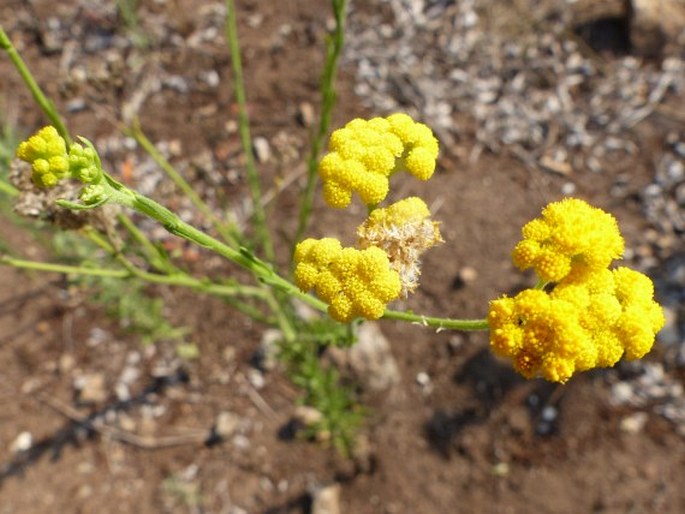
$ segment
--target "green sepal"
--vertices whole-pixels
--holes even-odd
[[[56,204],[64,208],[74,210],[88,210],[93,209],[99,207],[104,204],[110,199],[106,195],[103,199],[95,203],[87,205],[82,203],[75,202],[63,199],[56,200]]]
[[[102,170],[102,166],[100,158],[98,153],[91,141],[86,138],[82,136],[78,136],[78,139],[86,146],[91,149],[94,153],[97,167],[101,170]]]

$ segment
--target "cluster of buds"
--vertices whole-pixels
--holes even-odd
[[[358,248],[343,248],[338,240],[327,238],[320,240],[306,239],[297,246],[295,254],[295,281],[302,291],[314,289],[319,297],[330,304],[329,313],[337,321],[345,322],[360,316],[369,319],[382,317],[388,302],[411,293],[417,288],[420,271],[420,258],[424,251],[442,241],[437,222],[431,221],[428,206],[418,197],[405,198],[383,209],[376,206],[386,198],[389,191],[389,176],[403,169],[421,180],[428,180],[434,173],[438,151],[438,142],[429,128],[398,112],[385,118],[356,119],[332,133],[329,146],[331,151],[320,161],[319,174],[323,182],[324,199],[331,208],[343,208],[349,205],[355,191],[371,212],[364,223],[357,228]]]
[[[434,173],[438,152],[438,142],[430,129],[426,125],[416,122],[406,114],[397,113],[384,118],[374,118],[370,120],[353,119],[345,127],[332,132],[329,145],[330,151],[320,162],[319,173],[323,183],[323,193],[326,203],[333,208],[345,208],[351,203],[352,192],[356,192],[367,206],[375,206],[386,198],[389,191],[389,177],[398,171],[405,170],[420,180],[428,180]]]
[[[319,297],[329,304],[328,312],[331,317],[342,322],[348,322],[359,316],[369,319],[377,319],[382,315],[388,302],[397,298],[400,292],[400,276],[390,268],[388,256],[376,246],[361,250],[353,248],[343,248],[339,240],[332,238],[325,238],[320,240],[308,239],[298,244],[294,257],[297,264],[295,275],[296,284],[303,290],[314,289]]]
[[[21,142],[17,150],[17,157],[31,165],[32,169],[32,180],[39,187],[50,188],[55,186],[64,178],[74,178],[85,184],[81,191],[80,198],[85,205],[93,205],[102,202],[104,198],[105,190],[101,184],[104,176],[99,158],[96,151],[88,141],[82,138],[84,145],[74,143],[67,149],[66,141],[60,135],[56,128],[52,126],[46,126],[25,141]]]
[[[558,202],[553,202],[543,209],[542,216],[527,223],[522,230],[523,240],[516,245],[513,254],[514,264],[522,270],[533,268],[541,279],[548,282],[557,282],[567,278],[579,278],[608,267],[613,260],[620,258],[624,250],[624,241],[619,231],[617,222],[613,216],[580,200],[571,198]]]
[[[42,129],[25,141],[21,142],[17,150],[17,157],[32,165],[32,178],[35,184],[41,187],[54,187],[61,180],[69,176],[70,168],[68,154],[65,141],[54,127],[48,126]]]
[[[566,199],[549,205],[541,217],[530,222],[523,229],[524,239],[517,245],[513,255],[514,263],[521,269],[533,268],[546,288],[524,290],[513,298],[505,296],[490,303],[488,318],[491,334],[491,348],[498,355],[511,358],[515,369],[527,378],[541,376],[550,381],[565,382],[577,371],[614,366],[624,355],[627,360],[640,359],[652,348],[656,334],[665,324],[663,309],[653,300],[654,290],[653,283],[647,276],[625,267],[609,270],[608,265],[623,252],[623,241],[614,217],[578,199]]]

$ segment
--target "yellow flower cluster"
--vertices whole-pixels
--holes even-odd
[[[544,209],[542,218],[528,223],[523,230],[524,239],[516,248],[513,261],[521,268],[533,267],[542,280],[553,283],[551,291],[528,288],[512,298],[506,296],[491,302],[488,317],[491,347],[496,354],[512,359],[515,369],[527,378],[541,376],[550,381],[565,382],[577,371],[613,366],[623,355],[629,360],[641,358],[651,349],[656,334],[665,324],[663,309],[653,300],[654,290],[653,283],[647,276],[625,267],[609,270],[610,261],[622,253],[624,244],[615,220],[612,216],[579,200],[568,199],[550,205]]]
[[[374,247],[361,250],[353,248],[343,248],[339,240],[331,238],[324,238],[319,240],[307,239],[297,245],[294,257],[296,264],[294,276],[297,286],[304,291],[314,289],[319,297],[329,304],[328,313],[334,319],[341,322],[348,322],[357,317],[377,319],[383,315],[387,303],[398,297],[401,288],[399,274],[390,268],[388,257],[381,249]]]
[[[416,289],[420,272],[419,258],[426,249],[442,241],[437,223],[432,221],[427,205],[417,197],[404,199],[386,208],[377,208],[377,204],[385,199],[389,191],[389,176],[403,169],[421,180],[427,180],[434,173],[438,151],[438,142],[429,128],[398,112],[385,118],[354,119],[330,136],[330,152],[320,161],[319,174],[322,179],[324,199],[332,208],[344,208],[350,204],[354,191],[371,210],[366,221],[357,229],[358,243],[357,248],[343,248],[339,240],[328,238],[318,240],[308,239],[297,245],[295,255],[295,282],[304,292],[314,289],[319,297],[329,304],[328,314],[338,321],[347,322],[357,317],[376,319],[383,316],[387,303]]]
[[[515,369],[528,379],[539,375],[550,381],[565,382],[574,372],[615,365],[622,356],[632,360],[642,358],[652,347],[655,333],[663,327],[664,317],[662,309],[653,299],[653,285],[648,276],[621,266],[613,271],[606,269],[596,273],[588,280],[561,283],[549,293],[534,289],[524,290],[513,298],[504,298],[491,302],[488,319],[491,330],[491,348],[499,355],[511,358]]]
[[[513,256],[514,264],[522,270],[533,268],[543,281],[557,282],[570,275],[578,277],[582,275],[606,268],[612,260],[620,257],[624,249],[624,242],[614,217],[600,209],[591,206],[580,199],[569,198],[548,205],[542,212],[542,217],[532,220],[523,227],[523,239],[514,249]]]
[[[425,125],[414,121],[407,114],[397,113],[384,118],[374,118],[370,120],[354,119],[342,128],[332,132],[329,145],[330,153],[323,157],[319,165],[319,173],[323,183],[324,199],[331,208],[345,208],[350,204],[353,191],[357,193],[366,205],[375,205],[385,199],[389,190],[389,176],[400,170],[405,170],[421,180],[428,180],[434,172],[438,153],[438,142],[429,128]]]
[[[22,142],[17,149],[17,157],[32,165],[32,178],[35,184],[41,187],[52,187],[69,174],[69,159],[65,141],[54,127],[48,126],[43,128],[27,140]]]
[[[389,258],[391,267],[399,273],[402,286],[400,296],[405,297],[417,288],[420,274],[420,256],[429,248],[443,241],[439,230],[438,223],[430,220],[430,212],[424,201],[417,197],[409,197],[393,204],[386,208],[379,208],[372,211],[365,222],[357,228],[358,244],[360,248],[378,247],[385,251]]]

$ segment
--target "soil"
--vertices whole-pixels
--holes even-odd
[[[685,441],[670,422],[650,411],[610,403],[611,376],[603,371],[579,375],[563,387],[521,378],[487,352],[487,333],[459,334],[386,321],[380,323],[399,367],[401,381],[385,393],[360,392],[359,400],[368,411],[356,459],[347,459],[319,443],[283,436],[300,393],[279,368],[264,373],[263,384],[254,380],[254,359],[264,328],[215,299],[168,287],[151,290],[164,299],[167,318],[192,329],[191,339],[200,348],[198,359],[178,360],[170,343],[146,347],[67,283],[62,275],[30,273],[1,267],[0,320],[0,513],[288,513],[310,513],[313,490],[340,483],[340,513],[490,512],[495,513],[685,513]],[[210,30],[222,3],[186,0],[141,2],[138,11],[149,47],[116,46],[133,37],[110,2],[59,2],[6,0],[0,8],[0,20],[75,134],[87,136],[100,148],[118,140],[122,110],[150,79],[162,80],[137,111],[149,139],[180,144],[172,159],[214,204],[244,217],[247,183],[242,166],[228,51],[222,39]],[[417,312],[456,317],[482,317],[489,299],[524,286],[530,278],[515,271],[509,256],[522,226],[560,193],[568,177],[529,168],[513,157],[484,152],[476,162],[446,152],[435,177],[429,183],[397,183],[397,197],[420,194],[434,206],[446,243],[427,254],[420,289],[405,305]],[[303,102],[316,107],[326,32],[331,23],[328,4],[311,0],[264,2],[238,1],[238,16],[253,134],[271,142],[272,156],[260,164],[265,193],[274,195],[267,208],[281,266],[287,262],[288,244],[283,234],[292,233],[297,217],[297,185],[303,182],[310,127],[300,121]],[[614,213],[630,246],[637,246],[648,225],[637,204],[608,194],[617,176],[579,170],[572,175],[577,195]],[[26,134],[46,123],[7,58],[0,58],[0,90],[5,116]],[[363,213],[357,208],[342,214],[326,209],[319,199],[309,236],[333,235],[349,240]],[[341,69],[333,126],[339,126],[357,115],[374,116],[355,94],[355,69]],[[140,148],[115,146],[105,157],[112,172],[145,189],[144,155]],[[25,227],[4,223],[0,235],[24,256],[50,258]],[[230,441],[205,444],[221,413],[233,415],[239,427]],[[184,255],[199,272],[214,274],[235,272],[207,254],[190,255]],[[653,179],[645,154],[625,187],[636,193]],[[155,182],[149,193],[174,208],[188,209],[171,187]],[[130,399],[122,399],[115,389],[130,368],[139,373],[129,381]],[[643,411],[647,422],[637,430],[625,430],[625,421]],[[90,381],[90,402],[78,398],[74,385]],[[467,266],[477,273],[476,282],[457,279]],[[87,79],[79,82],[71,72],[77,64],[86,70]],[[25,451],[16,451],[22,433],[33,439]],[[641,127],[648,151],[655,127]],[[171,250],[185,249],[170,238],[164,240]],[[220,86],[205,77],[216,70]],[[663,350],[657,347],[649,359],[658,360]]]

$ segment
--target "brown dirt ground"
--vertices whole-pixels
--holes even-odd
[[[685,444],[666,421],[651,414],[643,432],[629,435],[618,428],[628,409],[611,407],[602,374],[586,374],[561,387],[520,379],[488,354],[486,334],[467,334],[457,346],[454,333],[440,333],[392,322],[381,323],[401,370],[402,381],[390,394],[361,396],[371,413],[365,430],[370,446],[369,466],[356,466],[314,443],[279,438],[279,431],[290,420],[297,391],[278,370],[268,374],[265,387],[257,392],[246,379],[262,329],[216,300],[177,290],[160,289],[170,316],[193,328],[192,338],[201,348],[200,358],[186,363],[187,380],[155,385],[151,368],[135,383],[134,395],[156,385],[146,403],[165,407],[151,429],[155,438],[211,427],[219,411],[232,411],[251,421],[246,448],[230,442],[210,447],[195,443],[160,449],[145,449],[119,441],[105,431],[86,433],[55,407],[67,406],[83,417],[112,405],[109,399],[83,410],[74,407],[72,383],[77,373],[103,373],[108,385],[114,384],[131,352],[142,351],[137,338],[125,336],[101,311],[67,295],[61,276],[33,274],[2,268],[0,312],[0,513],[198,512],[307,513],[310,487],[337,481],[342,484],[341,508],[344,513],[488,512],[497,513],[610,513],[685,512]],[[421,291],[407,303],[415,311],[461,317],[482,316],[487,300],[523,284],[508,258],[521,226],[558,195],[564,178],[528,170],[516,161],[486,154],[474,165],[445,153],[439,174],[429,184],[402,183],[398,196],[418,192],[440,207],[435,216],[442,220],[446,244],[427,255]],[[295,122],[299,102],[318,102],[317,86],[328,10],[320,2],[301,0],[284,2],[239,1],[243,53],[254,134],[271,138],[281,130],[291,132],[304,155],[307,130]],[[140,119],[152,140],[179,139],[187,156],[209,147],[215,152],[238,153],[237,136],[225,132],[226,113],[234,113],[227,50],[209,45],[201,51],[151,52],[168,69],[187,76],[213,65],[226,85],[211,93],[179,94],[168,90],[144,107]],[[87,110],[67,116],[71,131],[96,139],[116,132],[112,115],[137,85],[125,80],[119,90],[88,88],[81,92],[105,111]],[[616,213],[629,244],[636,244],[645,225],[634,205],[607,201],[612,177],[580,173],[575,177],[579,195]],[[17,123],[29,132],[44,122],[5,57],[0,62],[0,94]],[[25,44],[23,55],[62,110],[73,94],[49,79],[59,70],[60,55],[41,52],[30,30],[11,33]],[[352,93],[354,71],[343,69],[335,124],[364,112]],[[359,221],[352,212],[346,221],[319,206],[310,234],[346,233]],[[296,194],[288,189],[268,207],[276,230],[292,229]],[[178,0],[170,17],[180,34],[193,32],[201,3]],[[560,409],[560,417],[548,436],[538,435],[539,410],[528,406],[531,394]],[[31,2],[37,15],[72,20],[75,2]],[[303,168],[302,160],[287,166],[275,159],[263,166],[266,188]],[[15,227],[3,223],[0,234],[29,255],[41,254],[31,239]],[[21,431],[30,431],[35,442],[27,455],[17,456],[8,449]],[[25,2],[8,1],[0,9],[3,26],[12,28]],[[455,289],[454,279],[465,265],[478,271],[478,281]],[[247,190],[243,175],[221,194],[236,200]],[[273,45],[273,37],[285,22],[293,28],[284,46]],[[136,431],[145,432],[141,405],[128,409]],[[414,379],[422,371],[432,376],[432,391],[425,395]],[[644,165],[634,173],[630,187],[637,189],[650,180]],[[142,350],[143,369],[167,351],[162,344],[155,352]],[[259,30],[244,25],[249,14],[264,16]],[[108,331],[99,345],[91,341],[95,326]],[[153,13],[166,9],[154,2],[143,2]],[[81,10],[73,23],[83,22],[89,12]]]

